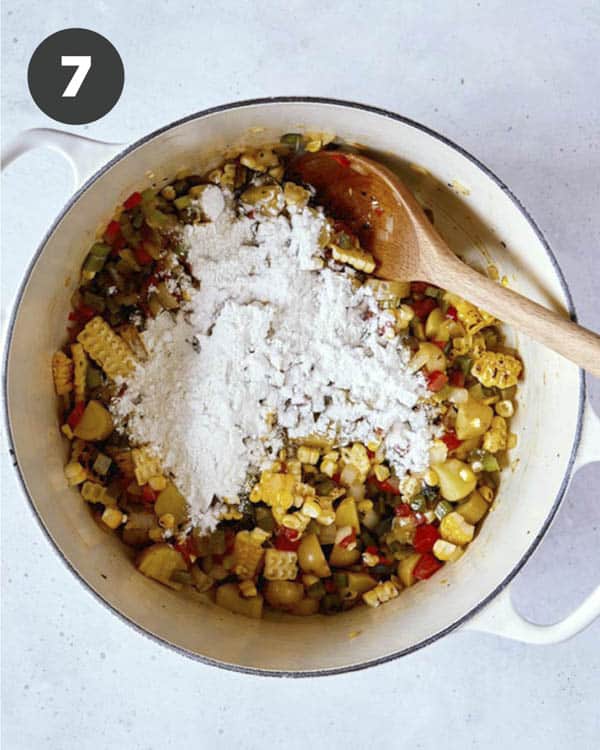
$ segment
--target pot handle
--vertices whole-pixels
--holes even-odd
[[[562,620],[552,625],[536,625],[523,618],[515,609],[510,596],[510,586],[506,586],[493,601],[464,625],[464,629],[488,633],[530,644],[552,644],[567,640],[582,631],[600,616],[600,586],[596,587],[572,613]],[[572,472],[593,461],[600,461],[600,418],[594,413],[588,401],[584,414],[583,427],[580,444]]]
[[[15,139],[2,149],[1,164],[2,171],[12,162],[25,153],[36,148],[43,147],[57,151],[65,157],[72,166],[75,184],[76,188],[83,184],[100,166],[108,161],[124,148],[124,144],[99,141],[75,134],[50,128],[36,128],[21,132]]]

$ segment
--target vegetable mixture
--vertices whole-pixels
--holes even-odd
[[[499,321],[461,298],[428,284],[381,281],[371,276],[376,263],[346,226],[332,217],[321,241],[327,260],[354,269],[356,283],[370,285],[381,308],[393,314],[392,336],[402,335],[413,352],[408,368],[425,376],[430,401],[437,407],[440,434],[430,449],[430,467],[423,473],[397,477],[386,460],[381,443],[338,445],[318,435],[289,443],[262,473],[239,506],[228,506],[216,530],[209,534],[190,526],[186,501],[149,447],[131,444],[126,431],[116,429],[108,404],[120,395],[123,380],[147,355],[140,335],[148,318],[184,305],[195,282],[181,240],[181,226],[210,219],[211,190],[217,185],[231,192],[245,212],[276,212],[284,206],[312,205],[312,189],[286,180],[286,165],[296,152],[330,147],[322,139],[287,133],[276,146],[243,152],[206,175],[183,173],[161,189],[133,193],[122,204],[86,257],[69,316],[68,343],[53,356],[52,369],[60,406],[62,432],[72,445],[65,473],[69,485],[77,486],[96,520],[135,550],[135,564],[141,573],[171,588],[193,587],[229,610],[258,619],[265,605],[297,615],[334,614],[362,603],[375,608],[460,558],[494,501],[507,452],[517,441],[509,429],[522,365],[515,352],[504,346]]]

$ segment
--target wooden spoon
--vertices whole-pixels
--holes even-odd
[[[322,151],[298,156],[291,165],[290,176],[316,188],[318,200],[332,216],[344,222],[359,238],[362,248],[371,252],[377,263],[375,275],[386,280],[424,281],[455,293],[569,359],[596,376],[600,378],[600,336],[551,311],[482,275],[461,261],[450,249],[432,225],[412,194],[396,175],[384,166],[361,155],[331,151]]]

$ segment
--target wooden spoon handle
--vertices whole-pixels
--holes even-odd
[[[437,280],[430,280],[459,295],[537,341],[545,345],[574,362],[582,368],[595,376],[600,378],[600,335],[580,326],[490,279],[471,268],[454,256],[446,256],[436,272]]]

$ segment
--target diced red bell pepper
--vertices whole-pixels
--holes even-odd
[[[435,543],[440,536],[437,528],[431,525],[422,525],[417,527],[413,541],[413,545],[416,551],[422,553],[431,552]]]
[[[149,484],[145,484],[142,488],[141,497],[143,502],[146,503],[151,504],[156,502],[158,496],[156,491],[152,489],[152,488]]]
[[[335,473],[334,473],[331,478],[334,483],[339,484],[340,484],[341,478],[341,473],[339,472]]]
[[[376,479],[375,482],[380,491],[386,492],[390,493],[394,495],[400,495],[400,491],[398,485],[398,481],[393,478],[389,478],[381,481]]]
[[[356,530],[352,529],[351,533],[346,536],[340,540],[339,545],[344,548],[347,548],[350,544],[356,540]]]
[[[228,528],[225,531],[225,541],[226,553],[230,553],[234,548],[236,532],[232,529]]]
[[[337,589],[336,585],[333,580],[326,580],[322,583],[324,583],[325,590],[329,593],[334,593]]]
[[[446,313],[446,317],[451,319],[455,321],[458,319],[458,314],[456,308],[452,306],[450,306],[447,311]]]
[[[349,159],[345,155],[337,153],[332,153],[331,158],[335,160],[339,164],[344,167],[349,167],[351,163]]]
[[[96,310],[84,304],[82,304],[74,310],[69,313],[68,320],[80,323],[84,323],[88,321],[92,318],[97,314]]]
[[[366,547],[365,552],[372,555],[378,555],[379,557],[379,551],[377,547],[375,546],[370,546]]]
[[[126,210],[130,210],[138,206],[142,201],[142,195],[138,192],[134,192],[124,201],[123,205]]]
[[[394,507],[394,515],[398,517],[408,517],[412,515],[412,511],[410,507],[407,503],[400,503]]]
[[[276,549],[282,551],[297,551],[300,545],[300,535],[298,531],[285,526],[280,526],[278,530],[274,541]]]
[[[410,289],[412,294],[424,294],[426,289],[429,285],[425,282],[415,281],[410,283]]]
[[[433,341],[434,344],[443,351],[445,349],[448,342],[435,340],[436,341]]]
[[[428,389],[433,392],[437,392],[441,391],[448,382],[448,376],[444,372],[438,371],[434,371],[426,375],[427,385]]]
[[[430,297],[425,297],[425,298],[418,300],[413,301],[411,305],[413,309],[415,314],[420,320],[424,320],[428,316],[431,311],[437,307],[437,302],[434,298]]]
[[[121,233],[121,229],[120,225],[118,221],[112,220],[108,225],[104,234],[104,239],[106,243],[112,246],[117,238]]]
[[[450,453],[455,450],[461,445],[463,441],[457,438],[455,431],[449,430],[442,436],[442,440],[446,445]]]
[[[86,405],[84,401],[78,402],[70,413],[67,419],[67,423],[71,429],[74,429],[81,420],[82,417],[85,410]]]
[[[449,381],[450,385],[457,387],[463,387],[465,383],[465,374],[460,370],[451,370],[449,377]]]
[[[192,564],[191,556],[193,555],[196,556],[196,550],[194,541],[191,535],[187,536],[183,542],[179,542],[175,544],[175,548],[183,557],[185,561],[188,566]]]
[[[140,245],[134,250],[134,254],[137,261],[140,265],[146,265],[151,264],[153,260],[152,256],[148,253],[142,245]]]
[[[424,580],[430,577],[444,565],[439,561],[430,553],[426,552],[421,557],[414,568],[413,575],[416,580]]]

